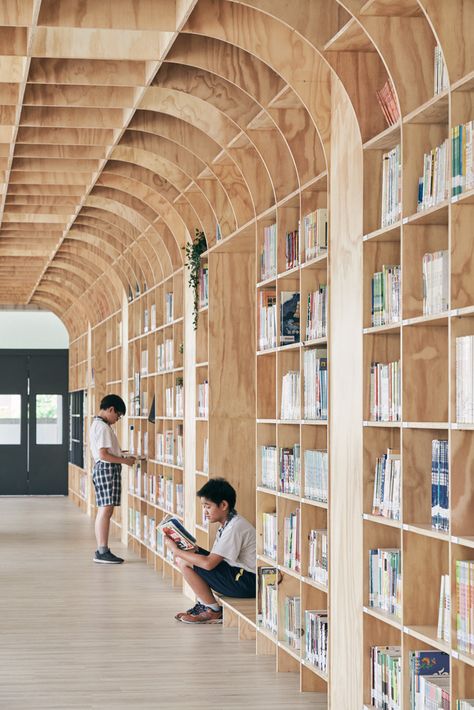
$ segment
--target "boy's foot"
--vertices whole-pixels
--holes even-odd
[[[176,614],[174,618],[177,620],[181,620],[182,617],[188,615],[196,615],[205,610],[206,610],[207,607],[203,604],[201,602],[197,602],[194,607],[193,607],[189,609],[185,612],[180,612]]]
[[[124,562],[123,559],[115,555],[109,550],[101,554],[97,549],[94,556],[93,561],[97,563],[108,564],[120,564]]]
[[[197,613],[189,614],[185,614],[178,619],[182,622],[192,624],[194,623],[199,624],[220,624],[223,620],[223,616],[222,607],[220,607],[219,611],[214,611],[208,607],[205,607],[203,610]]]

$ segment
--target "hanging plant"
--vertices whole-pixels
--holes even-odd
[[[207,247],[205,234],[196,227],[195,236],[192,242],[185,244],[186,259],[185,264],[189,271],[189,275],[188,282],[194,293],[193,324],[194,330],[197,329],[199,305],[199,279],[201,263],[201,255],[206,251]]]

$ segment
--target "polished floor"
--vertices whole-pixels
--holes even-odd
[[[291,674],[276,674],[273,657],[255,657],[253,641],[237,641],[235,630],[218,626],[190,627],[173,620],[174,612],[189,607],[189,600],[158,578],[155,572],[119,543],[114,541],[113,550],[127,559],[123,566],[103,566],[92,563],[94,543],[92,522],[66,498],[0,498],[0,710],[103,710],[234,709],[301,708],[319,710],[326,707],[314,694],[299,694],[297,679]]]

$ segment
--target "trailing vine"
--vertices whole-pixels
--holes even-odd
[[[186,259],[185,264],[189,271],[188,284],[193,289],[194,295],[193,322],[194,330],[197,330],[199,305],[199,279],[201,263],[201,255],[207,250],[207,244],[205,234],[197,228],[195,230],[195,236],[192,242],[185,244]]]

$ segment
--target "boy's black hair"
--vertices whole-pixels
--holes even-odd
[[[231,513],[235,510],[236,498],[236,492],[232,485],[223,478],[212,478],[207,482],[198,490],[196,495],[207,499],[218,505],[224,500],[228,502]]]
[[[121,397],[115,394],[109,394],[102,399],[100,403],[100,409],[105,410],[111,407],[113,407],[116,412],[121,415],[125,415],[126,411],[126,407],[125,403]]]

